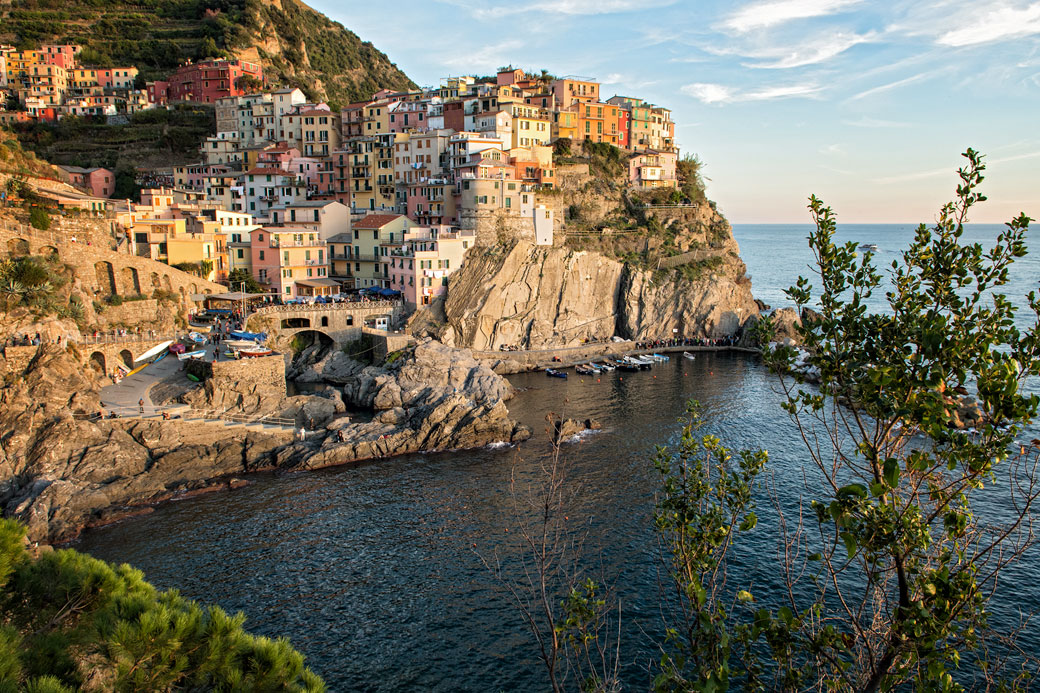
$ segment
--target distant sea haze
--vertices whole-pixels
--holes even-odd
[[[820,286],[810,266],[813,260],[807,239],[814,227],[810,224],[733,224],[733,233],[740,247],[740,254],[751,276],[753,296],[774,308],[793,305],[784,293],[801,275],[809,278],[815,287]],[[841,242],[853,241],[857,244],[876,244],[875,263],[883,272],[912,241],[917,224],[843,224],[839,221],[836,241]],[[1016,261],[1012,267],[1009,284],[1001,289],[1017,306],[1025,306],[1024,296],[1037,287],[1037,281],[1040,277],[1040,233],[1031,233],[1027,238],[1028,255]],[[962,242],[981,242],[986,249],[992,246],[998,234],[1006,228],[1003,224],[970,224],[965,227]],[[872,308],[880,310],[884,301],[884,290],[872,297]],[[1021,311],[1018,320],[1020,328],[1028,327],[1030,315]]]

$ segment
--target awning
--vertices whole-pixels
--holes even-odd
[[[295,280],[295,283],[299,285],[311,287],[331,287],[338,288],[341,284],[334,280],[322,278],[318,278],[316,279],[303,279]]]
[[[239,301],[248,299],[252,297],[262,297],[262,294],[252,294],[244,292],[230,292],[228,293],[214,294],[206,295],[207,300]]]

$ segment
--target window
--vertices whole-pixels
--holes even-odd
[[[265,260],[265,252],[262,250],[260,250],[259,253],[259,260],[261,261]]]

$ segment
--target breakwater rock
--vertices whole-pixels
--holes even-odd
[[[504,402],[513,394],[509,383],[465,352],[427,341],[387,366],[364,368],[341,392],[333,390],[316,396],[274,397],[279,406],[324,423],[301,442],[293,431],[210,422],[129,418],[94,420],[84,418],[100,409],[98,394],[101,383],[74,353],[46,344],[18,377],[9,377],[0,395],[0,501],[4,513],[26,523],[32,541],[54,542],[72,538],[84,527],[100,525],[149,510],[155,503],[192,494],[233,487],[235,478],[245,473],[283,468],[314,468],[412,452],[452,449],[523,440],[530,432],[510,418]],[[372,422],[354,423],[344,417],[346,399],[352,406],[369,406],[377,412]],[[246,384],[226,383],[237,403],[254,409],[259,400],[240,396],[249,390]]]

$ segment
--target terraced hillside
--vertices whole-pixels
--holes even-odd
[[[98,66],[133,64],[141,70],[143,81],[163,77],[186,60],[213,57],[238,57],[261,62],[272,85],[301,87],[312,100],[328,100],[334,107],[365,98],[381,88],[401,89],[414,86],[410,79],[370,43],[297,0],[0,0],[0,41],[26,48],[49,42],[76,43],[85,46],[82,62]]]

